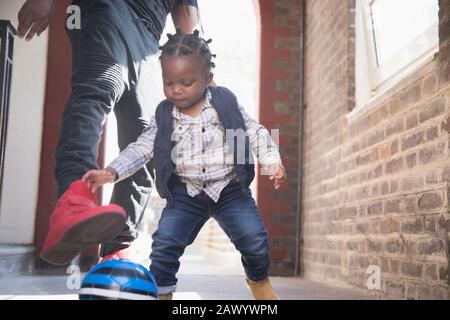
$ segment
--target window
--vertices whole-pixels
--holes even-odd
[[[356,19],[356,107],[359,108],[375,97],[378,96],[425,63],[433,59],[435,52],[439,49],[438,28],[438,13],[439,9],[438,0],[357,0]]]

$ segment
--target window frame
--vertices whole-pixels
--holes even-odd
[[[367,64],[363,73],[360,69],[360,77],[356,76],[356,91],[360,90],[369,91],[364,93],[359,92],[365,101],[357,101],[354,110],[362,110],[401,81],[420,68],[434,60],[439,49],[438,25],[439,21],[408,44],[408,46],[399,53],[392,57],[384,64],[379,67],[376,48],[376,31],[373,24],[373,20],[371,10],[371,5],[375,0],[356,0],[356,11],[359,10],[359,18],[355,19],[355,28],[362,28],[362,30],[356,30],[356,32],[360,31],[363,50],[357,48],[355,44],[356,52],[355,59],[361,59],[360,55],[365,54],[364,60]],[[422,52],[418,53],[422,49],[416,46],[416,39],[430,37],[429,46]],[[407,51],[413,53],[413,58],[406,63],[402,63],[403,59],[402,54]],[[358,81],[367,81],[365,85],[358,85]],[[354,73],[358,73],[357,67]],[[358,17],[357,12],[354,13]],[[363,87],[362,89],[357,87]]]

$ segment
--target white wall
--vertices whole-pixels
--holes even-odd
[[[11,90],[9,116],[3,186],[0,208],[0,243],[15,244],[33,244],[35,216],[38,193],[38,187],[40,164],[40,157],[43,122],[43,108],[46,77],[48,33],[44,32],[40,37],[29,42],[15,37],[14,52],[13,77]],[[17,28],[17,14],[24,0],[0,0],[0,19],[11,20],[13,25]]]

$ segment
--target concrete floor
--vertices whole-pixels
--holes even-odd
[[[242,267],[237,259],[226,264],[212,264],[198,249],[194,247],[188,249],[182,259],[179,274],[178,290],[174,295],[174,300],[248,300],[253,299],[246,286],[244,273]],[[77,289],[70,289],[76,283],[74,275],[66,276],[24,276],[13,278],[5,278],[0,281],[0,299],[27,300],[78,300]],[[371,297],[362,295],[357,291],[333,287],[299,278],[285,277],[271,277],[272,285],[282,300],[336,300],[351,300],[374,299]]]

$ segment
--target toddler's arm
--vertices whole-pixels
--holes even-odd
[[[129,144],[105,169],[99,170],[91,170],[86,173],[83,178],[88,184],[93,192],[103,184],[115,182],[122,180],[132,175],[140,169],[149,161],[153,158],[154,147],[154,143],[157,131],[156,121],[153,115],[148,126],[147,127],[134,143]]]
[[[253,152],[256,156],[261,164],[263,170],[263,174],[270,175],[270,179],[274,181],[274,186],[277,190],[287,177],[286,174],[277,145],[273,140],[268,130],[247,114],[242,105],[238,105],[243,117],[250,140],[251,147]]]

